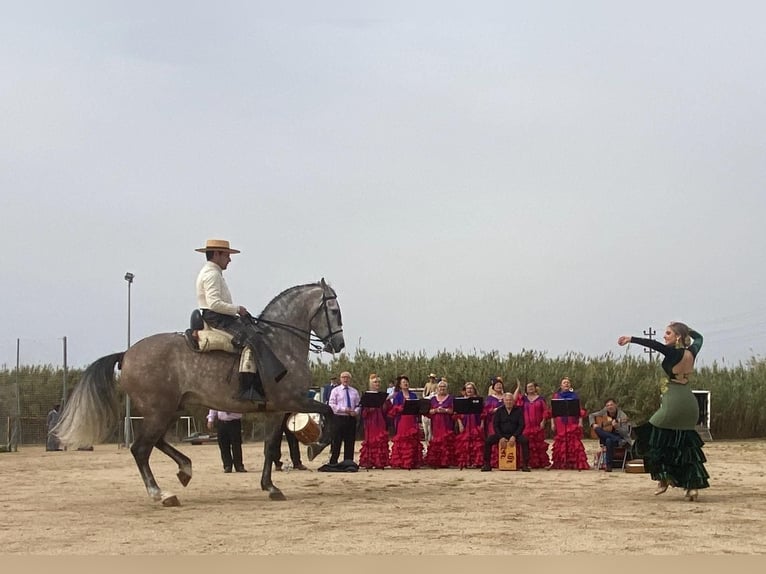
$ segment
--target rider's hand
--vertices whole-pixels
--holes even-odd
[[[238,311],[238,315],[243,316],[248,316],[250,315],[247,309],[243,306],[239,306]]]

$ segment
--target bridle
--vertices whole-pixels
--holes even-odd
[[[273,327],[280,328],[292,334],[309,343],[310,351],[319,354],[324,351],[333,352],[330,342],[335,335],[343,332],[342,327],[336,330],[332,329],[327,302],[333,300],[337,300],[337,295],[328,295],[323,288],[322,299],[322,303],[312,315],[309,320],[309,324],[313,323],[318,314],[323,310],[329,333],[325,338],[321,338],[315,335],[311,329],[307,330],[288,324],[261,318],[252,317],[252,321],[257,324],[262,323]]]

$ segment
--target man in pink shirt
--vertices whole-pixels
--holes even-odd
[[[236,472],[248,472],[243,465],[242,452],[242,427],[241,422],[242,414],[224,411],[210,410],[207,416],[207,425],[208,429],[217,428],[217,439],[225,473],[232,473],[232,466]]]
[[[330,465],[337,464],[340,453],[341,443],[343,443],[344,451],[344,461],[353,461],[354,455],[356,435],[357,419],[361,413],[359,392],[355,388],[350,386],[351,375],[348,371],[340,374],[340,384],[332,389],[328,403],[336,417],[335,434],[332,439]]]

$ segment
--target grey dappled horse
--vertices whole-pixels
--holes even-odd
[[[105,441],[120,419],[114,373],[115,365],[121,369],[118,385],[127,393],[137,413],[143,416],[143,423],[136,434],[131,450],[150,497],[166,506],[179,505],[177,497],[160,489],[149,466],[150,451],[155,447],[175,461],[179,468],[177,477],[184,487],[192,478],[191,460],[168,443],[164,437],[180,410],[194,404],[229,412],[263,412],[266,433],[261,488],[268,491],[270,499],[283,500],[285,495],[272,483],[271,475],[275,441],[281,440],[281,424],[285,412],[315,412],[323,416],[322,433],[317,442],[309,446],[308,455],[311,460],[330,443],[334,426],[331,407],[308,397],[312,379],[308,359],[312,331],[324,344],[323,351],[339,352],[344,346],[341,313],[334,290],[322,278],[321,282],[289,288],[274,298],[256,320],[265,340],[287,369],[287,375],[278,382],[263,379],[267,400],[266,405],[237,399],[239,355],[218,351],[199,353],[191,350],[182,334],[167,333],[150,336],[134,344],[125,352],[102,357],[88,367],[73,392],[54,431],[64,443],[73,448]]]

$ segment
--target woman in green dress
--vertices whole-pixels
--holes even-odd
[[[671,322],[665,330],[664,344],[653,340],[627,336],[618,337],[618,345],[623,346],[629,343],[636,343],[655,350],[664,355],[662,366],[668,378],[666,388],[663,392],[660,408],[653,414],[648,423],[636,428],[636,450],[643,458],[645,468],[658,483],[655,494],[662,494],[671,486],[685,488],[685,499],[692,501],[698,499],[698,490],[709,486],[708,480],[709,476],[704,466],[706,459],[702,450],[703,442],[695,428],[699,417],[699,406],[688,382],[694,366],[694,362],[703,342],[703,336],[681,322]]]

